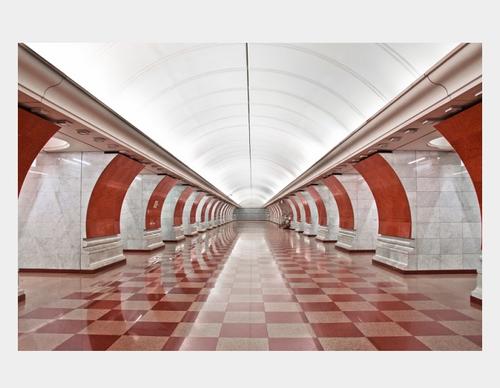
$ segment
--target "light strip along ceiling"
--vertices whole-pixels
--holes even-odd
[[[248,74],[246,43],[187,44],[127,43],[28,43],[31,48],[226,194],[243,207],[259,207],[318,160],[454,48],[455,43],[407,43],[387,44],[365,43],[347,44],[339,43],[303,44],[275,43],[248,43]]]

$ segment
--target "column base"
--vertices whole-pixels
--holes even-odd
[[[354,230],[339,228],[338,233],[338,240],[336,244],[336,247],[343,250],[351,252],[374,252],[376,251],[375,247],[371,247],[370,244],[363,243],[360,239],[356,230]]]
[[[388,236],[379,235],[377,239],[376,248],[376,252],[373,261],[381,263],[391,267],[405,271],[410,270],[417,270],[415,247],[415,240]]]
[[[106,267],[118,262],[125,260],[123,253],[123,246],[120,235],[117,235],[100,237],[88,239],[83,239],[81,258],[81,270],[96,270],[102,267]]]
[[[26,299],[26,295],[24,291],[25,290],[19,289],[18,290],[18,303],[20,302],[24,302]]]
[[[335,233],[332,232],[329,227],[321,225],[319,225],[318,228],[318,232],[316,236],[316,239],[323,242],[336,242],[337,240]]]
[[[474,303],[482,305],[482,269],[478,269],[477,278],[476,288],[471,292],[470,299],[472,303]]]
[[[306,236],[313,237],[317,235],[316,228],[311,224],[305,224],[303,234]]]
[[[194,236],[198,234],[198,225],[199,224],[195,223],[187,226],[184,230],[184,235],[189,237]]]
[[[161,238],[161,229],[157,229],[153,230],[146,230],[144,231],[143,240],[143,248],[141,249],[148,251],[157,249],[161,248],[165,246]]]
[[[185,239],[184,231],[182,226],[174,226],[174,230],[175,238],[176,241],[180,241]]]

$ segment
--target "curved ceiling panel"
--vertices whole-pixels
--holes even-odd
[[[319,159],[455,47],[455,44],[307,44],[265,43],[248,45],[248,81],[247,75],[246,44],[237,43],[226,44],[56,43],[32,43],[30,47],[201,175],[241,205],[251,207],[260,206]]]

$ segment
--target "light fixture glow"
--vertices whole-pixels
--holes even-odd
[[[420,158],[419,158],[415,160],[408,162],[409,165],[416,163],[417,163],[426,159],[426,157],[422,157]]]

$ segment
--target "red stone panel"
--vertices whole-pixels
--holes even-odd
[[[161,228],[161,214],[162,210],[166,197],[172,188],[177,184],[178,180],[169,176],[165,176],[158,184],[153,191],[148,202],[146,211],[145,222],[145,230],[153,230]]]
[[[347,192],[341,182],[333,175],[323,179],[323,182],[328,188],[333,195],[337,205],[339,213],[339,226],[344,229],[354,230],[354,213],[351,201]]]
[[[58,131],[59,127],[55,124],[39,117],[25,110],[18,108],[18,194],[19,194],[23,183],[28,172],[36,157],[51,137]]]
[[[213,205],[217,202],[216,198],[211,198],[206,201],[202,210],[201,217],[201,222],[211,221],[211,213]]]
[[[197,197],[195,199],[192,205],[190,213],[190,224],[194,224],[196,221],[196,212],[199,204],[202,199],[206,194],[206,193],[201,192],[203,193],[199,193]]]
[[[173,225],[176,226],[181,226],[183,222],[182,220],[185,203],[189,197],[195,189],[193,187],[187,186],[186,187],[182,192],[180,196],[177,201],[174,211],[174,221]]]
[[[361,174],[367,183],[374,197],[377,206],[379,221],[379,233],[383,235],[404,238],[411,238],[411,212],[407,196],[404,188],[398,176],[388,162],[380,154],[375,154],[354,165],[355,169]]]
[[[300,222],[301,222],[302,219],[300,209],[298,205],[297,200],[292,196],[287,198],[290,200],[296,211],[296,219],[293,221]],[[293,217],[293,212],[291,213],[292,217]]]
[[[123,155],[118,154],[108,164],[99,177],[92,191],[88,205],[86,219],[86,237],[91,238],[115,235],[120,233],[120,218],[121,210],[124,198],[130,185],[139,172],[143,169],[143,165]]]
[[[482,212],[482,103],[479,103],[464,111],[436,125],[436,129],[444,136],[453,147],[463,162],[469,174],[474,185],[480,207]]]
[[[302,193],[298,192],[297,194],[296,192],[297,197],[298,197],[302,204],[304,209],[305,221],[307,224],[311,224],[311,213],[309,205],[306,198],[304,197]]]
[[[308,186],[307,190],[315,202],[317,208],[318,214],[318,221],[319,225],[324,226],[328,225],[327,224],[327,213],[326,208],[322,199],[318,192],[314,186]]]

